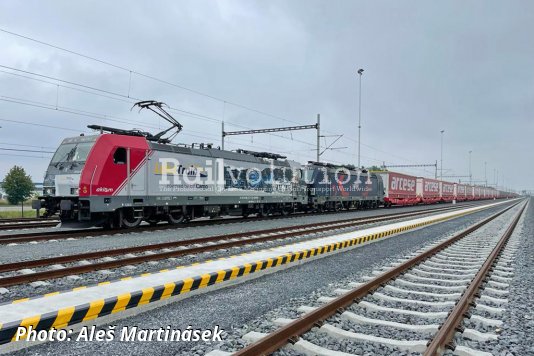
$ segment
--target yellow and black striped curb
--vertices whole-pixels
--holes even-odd
[[[5,344],[16,340],[16,334],[19,327],[29,328],[31,326],[35,331],[63,328],[77,323],[84,322],[154,302],[164,300],[173,296],[182,295],[192,291],[241,277],[267,269],[276,267],[358,245],[427,225],[437,223],[470,214],[481,210],[483,208],[444,217],[437,218],[347,240],[301,251],[289,253],[276,257],[245,264],[214,272],[132,292],[128,292],[111,298],[97,300],[84,304],[61,309],[55,312],[40,314],[16,321],[4,324],[0,323],[0,344]],[[13,304],[26,302],[29,298],[14,301]],[[47,297],[59,294],[60,292],[46,294]],[[88,287],[79,287],[72,290],[80,290]],[[111,282],[105,282],[100,284],[108,284]],[[25,339],[25,335],[20,338]]]

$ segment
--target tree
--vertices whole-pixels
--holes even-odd
[[[374,165],[368,168],[369,171],[387,171],[387,169],[385,169],[385,168]]]
[[[31,196],[34,189],[34,185],[30,176],[26,174],[25,170],[21,167],[15,165],[7,174],[4,179],[2,186],[5,192],[8,196],[8,200],[10,204],[16,205],[23,202]]]

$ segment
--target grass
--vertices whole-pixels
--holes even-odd
[[[0,199],[0,206],[13,206],[13,205],[9,203],[6,199]],[[31,205],[33,198],[30,198],[24,202],[24,206],[30,206],[31,208]]]
[[[0,218],[2,219],[15,218],[21,218],[21,211],[19,210],[17,211],[0,211]],[[35,210],[31,209],[31,207],[27,210],[25,206],[24,213],[24,217],[35,218],[36,214]],[[45,209],[41,209],[41,214],[43,214]]]

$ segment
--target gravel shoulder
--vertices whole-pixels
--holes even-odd
[[[522,219],[513,234],[518,235],[521,247],[517,251],[515,255],[514,268],[514,275],[509,287],[508,302],[504,313],[498,318],[504,321],[499,338],[494,341],[487,341],[484,346],[484,351],[491,352],[495,355],[534,355],[534,275],[534,198],[531,198],[529,205]]]
[[[349,251],[306,263],[299,266],[261,277],[242,284],[196,296],[141,314],[116,322],[116,330],[126,326],[154,329],[170,325],[174,328],[185,329],[190,325],[194,328],[211,329],[216,325],[225,330],[227,334],[243,333],[242,327],[254,321],[260,316],[280,307],[285,307],[289,309],[314,295],[321,295],[321,289],[331,290],[328,284],[363,274],[368,274],[376,268],[416,250],[437,239],[444,238],[484,217],[488,216],[501,208],[493,208],[484,211],[400,235]],[[44,355],[61,354],[65,355],[122,354],[138,354],[201,355],[222,345],[186,342],[112,342],[52,342],[16,352],[15,355]],[[277,227],[281,223],[276,221]],[[342,214],[344,218],[348,215]]]

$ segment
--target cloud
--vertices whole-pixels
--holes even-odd
[[[466,175],[468,170],[468,151],[472,149],[472,171],[477,180],[484,179],[484,161],[490,183],[497,168],[512,187],[534,189],[530,178],[534,173],[534,168],[524,166],[526,152],[532,152],[534,74],[530,69],[534,54],[534,47],[529,37],[534,29],[531,3],[453,2],[438,4],[421,1],[409,3],[390,1],[377,3],[306,1],[165,1],[156,3],[106,2],[74,3],[60,0],[55,3],[3,1],[0,21],[5,29],[45,41],[209,94],[205,96],[136,75],[124,70],[86,59],[3,33],[0,37],[4,55],[0,64],[36,72],[120,94],[115,100],[45,83],[0,73],[0,95],[18,97],[89,112],[98,117],[104,114],[117,122],[0,101],[0,118],[41,123],[84,132],[87,124],[98,123],[125,128],[136,127],[153,130],[166,124],[146,113],[131,112],[128,97],[163,100],[173,107],[187,112],[173,112],[185,128],[177,142],[220,142],[220,120],[226,120],[228,130],[285,126],[295,122],[313,124],[317,113],[321,113],[323,130],[327,135],[344,134],[339,145],[348,149],[325,152],[323,159],[335,162],[356,163],[358,77],[355,70],[364,68],[362,99],[362,161],[365,165],[432,163],[440,156],[440,130],[444,129],[444,166],[448,175]],[[314,158],[315,133],[311,130],[288,134],[231,137],[227,147],[289,152],[289,157],[303,162]],[[2,138],[4,142],[55,146],[73,131],[28,126],[0,121]],[[0,177],[14,164],[23,164],[37,181],[43,176],[47,159],[10,156],[0,156]],[[433,168],[405,170],[416,175],[433,175]],[[237,103],[274,115],[264,115],[230,103]],[[522,174],[514,174],[520,166]]]

